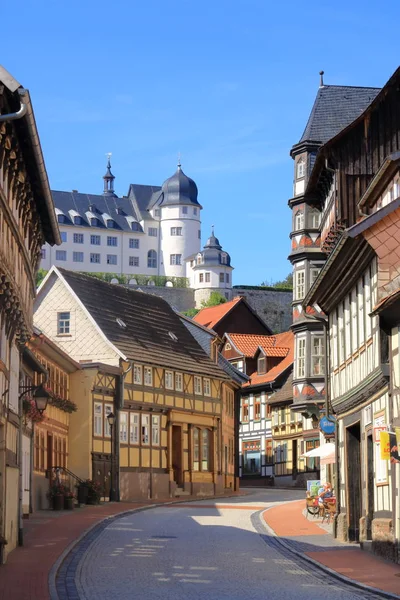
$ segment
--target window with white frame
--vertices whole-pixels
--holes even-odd
[[[195,215],[196,217],[197,213],[197,209],[195,206],[193,209],[193,215]]]
[[[101,256],[100,253],[90,253],[90,261],[91,263],[100,264],[101,260]]]
[[[320,272],[320,268],[315,267],[311,267],[313,268],[310,268],[310,287],[312,286],[318,277],[318,276]]]
[[[298,210],[295,214],[295,230],[299,230],[304,229],[304,213],[302,210]]]
[[[125,444],[129,443],[128,442],[128,413],[126,412],[120,412],[119,418],[120,422],[120,443]]]
[[[130,238],[129,241],[129,248],[132,249],[139,249],[139,239],[135,238]]]
[[[147,254],[147,260],[148,268],[156,268],[157,266],[157,252],[154,250],[149,250]]]
[[[43,248],[41,250],[41,258],[44,259],[46,258],[46,250],[47,249]]]
[[[142,445],[149,445],[150,441],[149,435],[150,421],[150,415],[146,414],[142,414],[141,417],[141,441]]]
[[[344,315],[344,308],[343,303],[338,307],[338,346],[339,366],[345,361],[345,338]]]
[[[172,227],[171,226],[170,231],[171,236],[182,236],[182,227]]]
[[[352,346],[352,352],[355,353],[359,346],[358,325],[358,313],[357,292],[357,287],[352,291],[351,296],[351,312]]]
[[[312,229],[317,229],[320,227],[321,217],[321,212],[317,209],[310,209],[309,214],[309,227]]]
[[[94,413],[93,417],[94,429],[94,435],[102,437],[103,433],[103,407],[102,403],[95,402],[94,405]]]
[[[63,335],[70,334],[71,324],[71,316],[70,312],[60,312],[58,313],[57,314],[57,334],[59,335]]]
[[[76,243],[83,244],[84,242],[84,234],[78,233],[74,233],[73,236],[73,242]]]
[[[346,350],[346,358],[350,358],[352,353],[352,342],[351,337],[352,333],[351,328],[351,311],[350,313],[351,305],[350,298],[349,296],[345,299],[344,306],[344,322],[345,328]]]
[[[193,467],[194,471],[199,471],[200,461],[200,431],[196,426],[193,430]]]
[[[182,209],[182,214],[187,214],[188,212],[188,208],[187,206],[183,206]]]
[[[180,254],[171,254],[170,257],[170,265],[181,265],[182,263],[182,255]]]
[[[264,374],[266,371],[266,358],[264,355],[260,355],[257,361],[257,373],[260,374]]]
[[[201,395],[202,393],[202,382],[201,377],[194,376],[194,393],[198,395]]]
[[[117,265],[117,255],[113,255],[107,254],[107,264],[113,265]]]
[[[199,275],[199,281],[201,284],[204,280],[204,275],[205,274],[201,273]]]
[[[91,245],[101,245],[101,239],[100,235],[91,235],[90,237],[90,241]]]
[[[67,232],[60,232],[61,240],[63,242],[67,242]]]
[[[381,451],[380,449],[381,445],[378,431],[377,436],[378,436],[374,443],[375,451],[375,484],[384,484],[388,482],[388,460],[381,460]],[[385,425],[385,414],[374,416],[374,427],[381,427]]]
[[[113,405],[111,404],[105,404],[104,407],[104,437],[110,437],[111,435],[111,431],[109,422],[107,417],[113,412]]]
[[[139,267],[139,257],[135,256],[130,256],[129,259],[129,266],[138,267]]]
[[[157,208],[159,209],[155,209],[154,212],[154,216],[156,217],[160,217],[161,215],[161,209]]]
[[[303,299],[305,295],[305,270],[297,270],[299,271],[295,271],[295,298],[296,300]]]
[[[224,283],[225,281],[225,275],[224,273],[220,273],[219,276],[219,281],[220,283]]]
[[[364,344],[365,340],[365,326],[364,303],[364,283],[365,285],[364,277],[362,277],[361,285],[358,286],[358,320],[359,340],[360,346]]]
[[[139,444],[139,417],[140,417],[139,413],[130,413],[130,443],[133,444]]]
[[[372,310],[371,301],[371,283],[370,270],[368,269],[365,275],[365,331],[366,341],[370,338],[372,334],[372,324],[370,314]]]
[[[152,386],[153,384],[153,377],[152,368],[150,367],[144,367],[144,385],[147,386]]]
[[[324,374],[324,340],[323,336],[312,335],[311,340],[311,374],[315,376],[322,375]]]
[[[206,396],[211,396],[211,384],[210,379],[206,378],[203,380],[204,394]]]
[[[304,158],[300,158],[297,163],[297,176],[296,174],[297,179],[303,178],[305,175],[305,162]]]
[[[165,371],[165,388],[170,390],[174,389],[173,380],[174,382],[174,373],[171,371]]]
[[[178,391],[183,391],[183,377],[182,373],[175,373],[175,390]]]
[[[337,358],[337,349],[338,339],[337,320],[336,311],[332,313],[331,322],[331,329],[332,343],[332,347],[331,345],[332,350],[330,354],[330,359],[331,369],[334,370],[338,367]]]
[[[118,240],[116,236],[107,236],[107,246],[109,246],[116,247],[118,244]]]
[[[210,274],[211,276],[210,272],[206,272],[205,275],[205,282],[210,282]]]
[[[142,385],[142,366],[140,365],[135,364],[134,367],[134,383],[137,384]]]
[[[56,260],[62,261],[66,261],[67,259],[67,252],[64,250],[56,250]]]
[[[230,274],[228,273],[226,273],[226,278],[225,276],[226,283],[230,283]]]
[[[73,262],[84,262],[84,253],[82,252],[75,252],[74,250],[73,255]]]
[[[152,415],[152,445],[160,445],[160,416],[158,415]]]
[[[297,339],[296,365],[297,378],[305,378],[306,351],[306,337],[302,337]]]
[[[157,228],[151,227],[149,227],[148,230],[148,235],[152,237],[157,237],[158,232]]]

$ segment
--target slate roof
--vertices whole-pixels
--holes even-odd
[[[293,401],[293,379],[292,370],[288,373],[287,378],[281,387],[270,396],[268,400],[268,404],[273,405],[279,404],[284,402]]]
[[[278,346],[282,346],[289,349],[288,353],[282,361],[264,374],[258,374],[256,370],[250,377],[250,381],[244,385],[244,387],[258,385],[275,382],[283,373],[293,365],[294,359],[294,334],[290,331],[274,336],[277,338],[276,345]]]
[[[130,360],[135,360],[146,364],[164,367],[221,379],[228,379],[224,371],[209,358],[168,303],[160,297],[129,289],[123,286],[110,284],[92,276],[58,268],[56,269],[78,297],[109,341]],[[120,319],[127,327],[121,327],[115,319]],[[169,332],[176,336],[177,340],[172,339]]]
[[[148,211],[152,208],[159,198],[161,193],[161,186],[156,186],[137,184],[130,184],[128,196],[133,202],[134,208],[138,208],[135,212],[140,212],[137,216],[138,218],[149,219],[150,216]]]
[[[52,191],[53,200],[56,208],[66,216],[67,220],[63,224],[80,227],[74,223],[69,214],[70,209],[76,211],[82,219],[82,224],[79,226],[107,229],[102,218],[102,214],[106,213],[112,218],[116,225],[115,227],[108,229],[111,230],[132,231],[131,226],[125,216],[132,217],[137,221],[142,219],[141,214],[137,215],[133,208],[131,200],[125,197],[121,198],[111,194],[101,195],[86,194],[77,192]],[[94,205],[96,209],[91,211],[95,217],[99,219],[100,225],[92,226],[86,214],[89,210],[89,205]],[[143,231],[139,223],[138,223],[139,231]],[[120,214],[121,210],[125,214]],[[118,213],[117,209],[120,209]]]
[[[323,85],[319,89],[304,132],[299,142],[312,141],[324,144],[352,122],[364,111],[379,93],[381,88],[327,85]]]

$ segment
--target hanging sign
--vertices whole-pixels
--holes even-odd
[[[380,431],[380,456],[381,460],[390,460],[390,452],[391,448],[390,441],[390,436],[389,432],[385,431]]]
[[[393,463],[400,463],[400,453],[399,455],[400,445],[399,441],[400,437],[400,428],[395,428],[395,433],[390,433],[390,462]]]
[[[320,419],[319,423],[319,427],[322,432],[328,435],[331,435],[335,433],[336,425],[336,418],[331,415],[329,416],[325,416]]]

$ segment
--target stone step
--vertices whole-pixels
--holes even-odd
[[[186,496],[190,496],[190,492],[189,491],[185,491],[183,488],[177,487],[175,490],[174,495],[175,497]]]

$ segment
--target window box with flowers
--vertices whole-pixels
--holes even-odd
[[[66,490],[64,496],[64,509],[67,510],[73,510],[74,508],[74,503],[75,497],[74,493],[69,490]]]
[[[33,423],[40,423],[45,419],[44,415],[37,409],[35,401],[32,396],[25,396],[23,400],[23,412],[26,426],[28,420]]]
[[[87,504],[92,504],[90,505],[98,504],[100,503],[100,499],[102,495],[102,489],[101,485],[97,482],[93,480],[88,479],[85,483],[87,484],[88,488]]]

